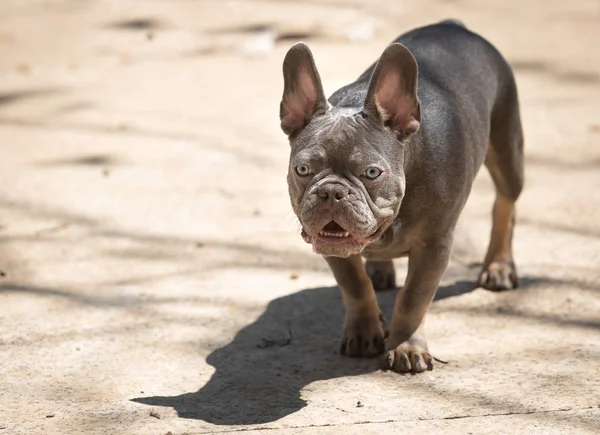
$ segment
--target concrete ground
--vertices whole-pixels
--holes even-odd
[[[517,0],[256,1],[1,0],[0,15],[0,434],[189,434],[233,432],[299,434],[437,433],[552,434],[599,433],[600,421],[600,5],[597,1]],[[496,44],[516,70],[526,134],[527,186],[519,202],[515,250],[523,288],[500,294],[474,288],[478,265],[487,246],[493,189],[486,171],[481,171],[457,230],[453,258],[427,320],[431,352],[447,362],[420,376],[406,376],[378,371],[378,361],[347,359],[337,353],[343,312],[340,295],[325,264],[302,240],[288,201],[285,178],[289,147],[278,126],[278,105],[282,90],[281,61],[289,45],[302,38],[313,48],[328,93],[357,76],[401,31],[448,17],[458,18]],[[381,306],[389,316],[395,293],[380,293]],[[398,274],[406,273],[406,261],[398,261]]]

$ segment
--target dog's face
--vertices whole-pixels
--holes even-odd
[[[320,79],[310,49],[300,42],[290,49],[283,64],[285,87],[280,110],[281,126],[290,139],[291,153],[287,180],[292,206],[302,226],[302,236],[306,242],[311,243],[315,252],[327,256],[347,257],[359,253],[368,245],[376,241],[392,223],[399,210],[405,190],[404,161],[404,147],[408,137],[418,130],[420,121],[420,108],[416,93],[417,79],[417,64],[407,47],[394,43],[384,52],[374,71],[362,109],[354,109],[331,107],[325,98]]]

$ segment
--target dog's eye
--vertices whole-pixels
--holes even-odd
[[[298,175],[302,176],[303,177],[308,176],[310,173],[310,169],[308,165],[300,165],[295,168]]]
[[[365,177],[369,179],[369,180],[373,180],[377,178],[381,175],[382,171],[379,169],[375,167],[369,167],[365,172]]]

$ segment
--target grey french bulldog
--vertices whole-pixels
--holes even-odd
[[[384,367],[399,372],[419,373],[433,368],[433,362],[423,331],[423,321],[449,260],[455,225],[470,192],[474,178],[483,163],[488,168],[496,188],[491,238],[478,284],[493,291],[515,288],[518,284],[512,253],[515,203],[524,185],[523,139],[516,85],[511,69],[503,57],[491,44],[455,19],[412,30],[401,36],[385,49],[379,60],[354,82],[340,89],[327,100],[310,48],[303,43],[296,43],[288,52],[283,63],[284,89],[280,110],[281,129],[288,135],[291,148],[288,182],[292,207],[302,226],[302,238],[325,257],[342,291],[346,314],[340,353],[354,357],[371,357],[385,353]],[[409,257],[406,283],[398,292],[388,336],[384,336],[383,318],[377,303],[375,289],[395,287],[393,258]]]

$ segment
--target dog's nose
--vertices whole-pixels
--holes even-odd
[[[341,184],[333,183],[324,186],[320,186],[317,191],[318,196],[323,199],[327,199],[331,198],[339,201],[349,195],[349,188]]]

